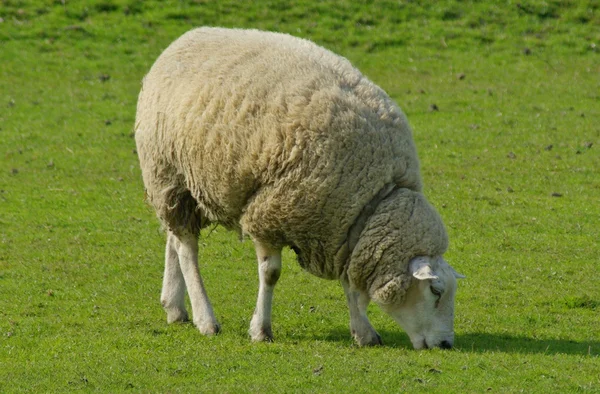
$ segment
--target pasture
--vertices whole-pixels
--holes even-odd
[[[600,392],[600,5],[595,1],[542,0],[506,1],[311,1],[283,2],[94,0],[90,1],[42,1],[0,0],[0,393],[89,391],[121,392]],[[133,135],[136,102],[141,80],[161,51],[183,32],[200,25],[255,28],[285,32],[312,40],[347,58],[394,99],[408,116],[421,161],[426,196],[443,216],[451,240],[446,259],[467,278],[458,282],[454,350],[414,351],[402,330],[373,304],[369,310],[371,321],[383,338],[384,347],[357,348],[348,333],[348,310],[340,283],[320,280],[300,270],[291,251],[285,251],[282,276],[275,291],[273,318],[274,343],[251,343],[247,334],[258,285],[253,245],[218,227],[202,232],[200,255],[201,271],[223,333],[205,338],[190,324],[168,325],[159,301],[163,266],[164,235],[152,210],[146,205]]]

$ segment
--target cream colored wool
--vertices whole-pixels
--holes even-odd
[[[201,227],[216,222],[275,247],[290,246],[296,251],[302,267],[320,277],[331,279],[347,277],[354,286],[368,291],[372,297],[383,301],[410,285],[409,258],[421,255],[441,255],[447,247],[447,238],[441,219],[422,195],[417,154],[406,117],[386,93],[367,79],[345,59],[308,41],[282,34],[215,28],[199,28],[186,33],[163,52],[144,79],[137,110],[136,139],[147,195],[162,222],[175,234],[189,232],[197,235]],[[354,248],[348,244],[348,233],[364,208],[382,189],[397,186],[377,206],[366,222]]]
[[[349,280],[358,289],[366,290],[374,301],[384,304],[396,303],[402,300],[412,280],[412,275],[407,269],[409,260],[417,256],[440,256],[446,251],[448,244],[447,234],[440,217],[421,193],[406,189],[398,189],[379,204],[374,214],[370,217],[352,254],[347,273]]]

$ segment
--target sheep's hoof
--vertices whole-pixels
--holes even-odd
[[[352,335],[356,342],[358,346],[377,346],[384,345],[380,336],[376,331],[370,332],[366,335],[362,336],[357,334],[357,332],[353,330]]]
[[[167,312],[167,320],[168,324],[174,323],[177,322],[185,322],[189,321],[188,314],[186,310],[184,309],[174,308],[170,310],[165,311]]]
[[[270,327],[265,327],[267,328],[263,328],[257,329],[255,330],[251,328],[249,331],[249,333],[253,342],[273,342],[273,336],[272,331]]]
[[[220,325],[216,322],[194,322],[194,323],[201,334],[208,336],[217,335],[220,331],[221,330]]]

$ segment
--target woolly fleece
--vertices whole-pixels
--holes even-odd
[[[159,57],[144,80],[138,103],[135,135],[147,196],[161,221],[176,234],[190,232],[197,235],[202,227],[215,222],[276,247],[289,246],[297,252],[300,265],[314,275],[330,279],[346,277],[358,288],[370,290],[372,296],[390,300],[385,294],[408,286],[408,260],[416,255],[442,255],[448,244],[442,221],[422,195],[418,160],[410,129],[404,114],[386,93],[367,79],[345,59],[309,41],[278,33],[218,28],[199,28],[185,34],[170,45]],[[356,247],[349,245],[349,232],[366,205],[383,190],[392,189],[358,228]]]

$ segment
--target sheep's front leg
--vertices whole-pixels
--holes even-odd
[[[220,327],[216,319],[210,302],[203,284],[198,265],[198,242],[197,237],[192,234],[186,234],[173,237],[179,261],[180,268],[187,288],[191,303],[194,323],[201,333],[207,335],[218,334]]]
[[[273,337],[272,333],[271,322],[272,301],[274,288],[279,278],[281,271],[281,248],[271,247],[255,240],[255,247],[258,260],[259,288],[257,303],[250,326],[249,333],[253,341],[272,341]]]
[[[165,255],[165,265],[162,290],[161,295],[161,303],[167,314],[167,322],[171,323],[179,321],[188,321],[188,315],[185,306],[185,294],[186,288],[183,274],[181,270],[177,253],[177,240],[173,234],[169,231],[167,237],[167,241]]]
[[[346,280],[342,280],[341,282],[345,292],[350,314],[350,327],[351,333],[356,342],[360,346],[367,346],[380,345],[383,344],[379,335],[370,323],[366,314],[367,307],[370,301],[369,296],[365,293],[352,288],[350,284]]]

